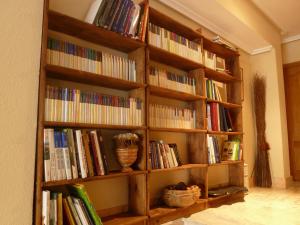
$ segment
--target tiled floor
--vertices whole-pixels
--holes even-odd
[[[197,213],[186,219],[172,222],[167,224],[174,225],[197,225],[195,224],[204,225],[300,225],[300,185],[295,186],[286,190],[276,189],[252,188],[249,193],[245,198],[245,202],[240,203],[236,203],[232,205],[225,205],[218,208],[213,208]]]

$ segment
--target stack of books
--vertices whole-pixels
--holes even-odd
[[[233,140],[229,141],[225,141],[223,147],[222,156],[222,160],[226,161],[227,160],[233,160],[231,161],[241,160],[243,159],[242,154],[243,154],[242,147],[240,143],[240,140]]]
[[[48,128],[44,130],[44,182],[66,180],[81,178],[85,178],[93,176],[99,176],[108,174],[109,172],[108,164],[102,138],[100,131],[94,130],[89,131],[83,130],[61,129],[63,130]]]
[[[186,75],[182,74],[178,74],[165,70],[167,69],[157,67],[155,66],[150,66],[149,81],[151,85],[162,87],[174,90],[192,94],[196,94],[196,81],[194,77],[190,77]]]
[[[122,57],[102,52],[92,49],[76,45],[69,42],[58,40],[52,38],[48,38],[47,57],[47,63],[51,65],[56,65],[69,68],[93,73],[112,77],[136,82],[136,65],[135,61]]]
[[[149,35],[148,39],[150,44],[156,47],[161,48],[165,50],[183,57],[194,61],[200,63],[202,63],[202,56],[201,45],[198,43],[190,40],[166,29],[158,26],[151,23],[149,23],[149,27],[148,28],[149,30],[148,35]]]
[[[218,101],[227,102],[227,97],[226,84],[219,82],[208,79],[207,81],[206,79],[206,96],[208,100],[216,100]]]
[[[138,126],[142,125],[142,114],[143,102],[138,98],[125,97],[105,95],[100,93],[83,91],[76,89],[47,86],[46,90],[45,109],[45,121],[66,122],[86,123],[95,124],[126,125],[133,125]]]
[[[151,127],[170,128],[179,128],[192,129],[196,127],[196,121],[195,110],[194,110],[187,108],[183,108],[172,106],[163,105],[155,104],[149,104],[150,119],[149,123]]]
[[[94,0],[91,5],[88,11],[86,16],[85,21],[89,23],[94,24],[97,26],[103,27],[109,30],[120,33],[120,34],[144,41],[145,37],[146,29],[148,14],[148,5],[144,4],[137,4],[130,0]]]
[[[221,104],[215,103],[208,103],[207,106],[207,110],[208,130],[211,131],[221,131],[228,132],[233,131],[233,126],[232,121],[229,110],[228,109],[223,107]]]
[[[178,151],[177,146],[176,144],[167,144],[162,141],[150,141],[150,145],[149,158],[152,170],[153,169],[161,169],[177,167],[182,165],[179,155]]]
[[[213,136],[207,135],[207,140],[208,158],[208,163],[210,164],[219,163],[221,162],[220,155],[220,150],[218,141],[217,137]]]
[[[75,225],[75,224],[80,225],[80,224],[85,225],[93,224],[94,225],[102,225],[102,222],[89,198],[84,186],[79,184],[68,187],[70,194],[64,194],[60,192],[55,192],[47,190],[43,191],[42,196],[42,225],[51,225],[53,224],[58,225],[62,225],[66,224]]]
[[[231,74],[230,70],[226,68],[226,63],[225,59],[216,55],[216,54],[206,50],[204,50],[204,64],[206,67],[216,71],[228,74]]]

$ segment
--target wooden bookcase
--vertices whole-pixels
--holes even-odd
[[[238,53],[214,43],[204,37],[200,33],[189,28],[170,18],[154,9],[150,8],[148,21],[181,35],[191,40],[196,41],[205,49],[225,58],[231,62],[233,75],[220,73],[205,67],[204,65],[137,40],[132,39],[54,11],[49,10],[49,0],[45,0],[44,9],[40,73],[36,163],[34,213],[34,224],[40,225],[42,220],[42,190],[63,190],[67,184],[84,183],[107,182],[114,179],[125,179],[128,187],[127,195],[128,201],[125,206],[112,208],[108,207],[97,211],[105,225],[115,225],[119,224],[132,225],[160,224],[180,217],[184,217],[207,208],[238,201],[243,201],[244,196],[242,192],[236,194],[210,199],[208,195],[210,170],[216,167],[221,167],[228,171],[228,180],[227,185],[243,186],[243,161],[227,161],[217,164],[208,165],[206,135],[226,136],[230,139],[238,137],[242,140],[243,133],[242,120],[242,84],[242,79],[239,68]],[[133,172],[123,173],[119,170],[112,171],[107,175],[90,177],[86,178],[48,182],[43,182],[43,142],[44,128],[102,129],[104,141],[112,143],[112,136],[123,131],[138,132],[144,136],[142,147],[140,151],[141,159]],[[82,85],[93,88],[122,91],[125,95],[139,97],[144,101],[143,126],[126,126],[99,124],[52,122],[44,120],[44,105],[46,85],[49,83],[53,84],[65,82],[76,87]],[[48,35],[53,31],[95,44],[107,47],[124,53],[136,61],[137,69],[137,82],[128,81],[97,74],[47,64],[46,55]],[[233,132],[213,132],[207,130],[206,113],[206,104],[213,101],[205,98],[205,78],[216,80],[227,84],[227,95],[228,102],[217,102],[230,110],[232,114],[234,125],[237,129]],[[192,129],[156,127],[149,126],[149,106],[151,102],[165,102],[193,107],[196,112],[196,128]],[[149,68],[152,61],[184,71],[196,79],[196,94],[190,94],[156,86],[149,84]],[[178,138],[183,151],[179,151],[182,157],[183,165],[179,167],[164,169],[152,169],[149,160],[149,141],[153,139],[166,139],[175,142]],[[183,180],[188,183],[200,185],[201,189],[201,197],[194,205],[184,208],[169,208],[163,205],[159,198],[164,185],[175,184],[166,182],[178,182]],[[109,193],[93,193],[94,197],[100,199],[106,195],[114,195],[113,186]],[[165,182],[155,182],[163,175]]]

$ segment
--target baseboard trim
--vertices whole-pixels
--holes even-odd
[[[292,176],[288,176],[290,177],[282,178],[274,178],[273,176],[272,181],[272,187],[274,188],[285,189],[291,187],[293,183],[293,179]]]

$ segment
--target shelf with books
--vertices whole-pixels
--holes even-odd
[[[146,171],[139,170],[135,170],[131,172],[109,172],[109,174],[107,175],[99,176],[95,176],[84,178],[73,179],[67,180],[51,181],[47,182],[43,182],[42,187],[43,185],[43,188],[57,187],[59,186],[70,185],[74,184],[81,183],[89,182],[99,180],[111,179],[121,177],[127,176],[131,176],[145,174],[148,172]]]
[[[183,92],[177,91],[170,89],[156,86],[152,85],[149,85],[150,94],[162,97],[172,98],[185,101],[206,100],[206,97],[198,95],[195,95]]]
[[[171,168],[159,169],[153,169],[149,170],[150,173],[165,172],[169,171],[182,170],[188,169],[199,168],[205,168],[209,165],[207,164],[183,164],[183,165],[176,167]]]
[[[57,122],[45,121],[44,123],[44,127],[49,127],[74,128],[78,128],[97,129],[107,129],[126,130],[145,130],[148,128],[145,126],[137,126],[119,125],[115,125],[101,124],[97,124],[79,123],[61,122]]]
[[[199,63],[189,59],[175,54],[167,51],[163,49],[150,45],[148,45],[148,48],[151,61],[152,60],[168,65],[184,70],[193,70],[195,69],[204,68],[203,64]]]
[[[148,218],[148,216],[134,215],[136,214],[128,213],[121,213],[123,214],[112,215],[114,216],[109,216],[101,218],[102,220],[103,225],[140,225],[144,225]]]
[[[194,129],[190,128],[192,129],[178,128],[168,128],[152,127],[148,127],[149,131],[165,132],[169,132],[184,133],[205,133],[208,131],[204,129]]]
[[[204,49],[205,49],[216,54],[226,58],[229,57],[234,57],[239,56],[239,54],[238,52],[231,49],[225,47],[219,44],[215,43],[207,38],[203,37],[203,45]]]
[[[49,64],[45,66],[45,70],[47,71],[47,77],[57,79],[76,82],[93,85],[96,85],[111,88],[123,90],[131,90],[145,87],[145,84],[135,82],[107,76],[78,70],[67,68],[61,66],[51,65],[49,65]]]
[[[194,213],[198,212],[207,208],[207,200],[205,199],[199,199],[193,204],[187,207],[177,208],[173,208],[162,205],[163,206],[157,206],[150,208],[149,213],[149,220],[150,218],[149,224],[152,225],[157,225],[183,217],[187,217]]]
[[[114,32],[100,27],[96,27],[96,26],[77,19],[63,14],[55,11],[49,10],[48,14],[49,24],[49,29],[66,34],[85,40],[91,42],[109,47],[118,50],[125,52],[130,52],[135,50],[141,47],[145,46],[145,43],[139,40],[133,39]]]
[[[207,99],[208,104],[209,103],[214,103],[212,102],[218,103],[224,106],[224,108],[230,108],[228,109],[238,108],[242,108],[242,105],[240,104],[231,103],[227,102],[219,101],[217,100]]]

